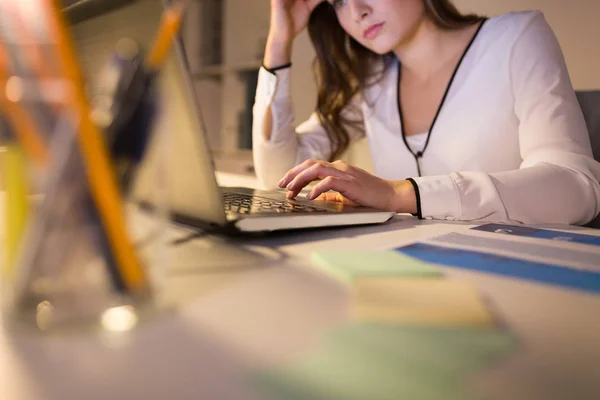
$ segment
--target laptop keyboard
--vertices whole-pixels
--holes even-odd
[[[286,201],[271,200],[271,199],[247,195],[235,193],[223,193],[225,209],[226,212],[231,212],[243,214],[268,213],[319,213],[328,212],[329,210],[310,206],[297,204]]]

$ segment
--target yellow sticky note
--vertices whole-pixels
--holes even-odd
[[[353,312],[354,317],[360,321],[390,323],[406,323],[428,325],[441,325],[445,326],[462,325],[485,327],[493,325],[493,318],[477,291],[467,283],[445,279],[437,280],[417,278],[385,278],[367,278],[357,280],[354,285]]]

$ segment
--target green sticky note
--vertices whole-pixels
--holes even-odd
[[[363,325],[349,325],[333,332],[325,341],[320,351],[296,364],[263,374],[259,381],[263,389],[274,399],[354,400],[431,399],[469,399],[464,383],[471,372],[484,366],[495,358],[511,350],[515,343],[506,333],[485,330],[429,329],[406,326]]]
[[[288,369],[281,370],[264,377],[261,382],[268,399],[291,400],[395,400],[399,399],[440,400],[466,400],[470,398],[460,381],[451,377],[437,376],[430,374],[420,376],[410,371],[410,365],[404,365],[401,370],[394,370],[388,365],[377,363],[364,354],[349,351],[342,353],[330,353]]]
[[[363,277],[426,276],[441,276],[442,273],[440,269],[414,258],[405,255],[395,251],[321,251],[312,253],[312,263],[336,278],[347,282],[351,282],[357,278]]]
[[[484,329],[444,328],[433,328],[410,325],[368,324],[351,324],[330,332],[323,346],[325,350],[339,345],[353,347],[361,347],[369,350],[373,355],[393,361],[410,359],[413,366],[421,365],[461,375],[472,372],[512,350],[515,346],[515,339],[504,331]]]

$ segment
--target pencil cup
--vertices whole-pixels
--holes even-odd
[[[162,287],[163,269],[167,263],[167,244],[165,235],[168,215],[165,211],[166,195],[166,153],[157,144],[164,138],[152,137],[149,149],[150,157],[140,157],[139,167],[128,171],[127,185],[123,185],[116,168],[113,175],[102,180],[89,171],[97,166],[89,163],[82,149],[80,137],[83,126],[74,118],[64,117],[49,137],[50,163],[44,174],[45,179],[35,196],[27,196],[29,212],[13,261],[9,267],[3,269],[3,307],[6,319],[15,328],[24,328],[41,332],[62,332],[66,330],[125,331],[133,329],[141,320],[156,314],[155,293]],[[143,212],[138,205],[137,193],[142,193],[145,202],[152,205],[152,212]],[[118,196],[109,199],[111,184]],[[150,188],[143,182],[153,182]],[[109,166],[115,166],[111,157]],[[148,130],[152,124],[146,121]]]
[[[112,331],[126,331],[136,327],[139,318],[156,314],[155,295],[162,286],[162,269],[167,263],[166,225],[168,214],[164,211],[168,192],[166,183],[167,147],[153,128],[161,104],[154,91],[154,82],[172,38],[177,31],[183,8],[179,6],[166,21],[155,51],[148,58],[138,44],[128,39],[117,42],[110,54],[106,54],[107,72],[96,82],[86,80],[68,24],[57,2],[45,2],[34,11],[18,2],[0,2],[0,14],[20,23],[3,26],[0,32],[0,134],[3,148],[9,149],[8,166],[10,186],[2,208],[9,221],[5,234],[8,258],[3,256],[1,305],[5,321],[16,327],[28,327],[41,332],[53,332],[71,328],[88,328]],[[144,214],[137,205],[142,200],[152,211]],[[102,98],[90,102],[96,91]]]
[[[52,174],[52,179],[36,205],[30,197],[31,209],[13,267],[4,271],[4,310],[16,327],[27,327],[44,332],[78,328],[118,331],[133,329],[139,319],[155,312],[153,301],[155,289],[160,287],[160,268],[166,264],[165,255],[166,245],[160,232],[166,222],[160,220],[167,214],[158,212],[142,216],[135,206],[123,203],[122,215],[108,216],[123,221],[122,226],[128,243],[115,243],[114,232],[108,232],[105,218],[90,191],[76,141],[72,140],[61,151],[65,157]]]

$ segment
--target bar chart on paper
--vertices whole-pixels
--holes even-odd
[[[397,251],[430,263],[495,274],[594,293],[600,293],[600,236],[586,235],[509,225],[488,224],[477,227],[461,233],[455,232],[435,237],[425,241],[398,248]]]

